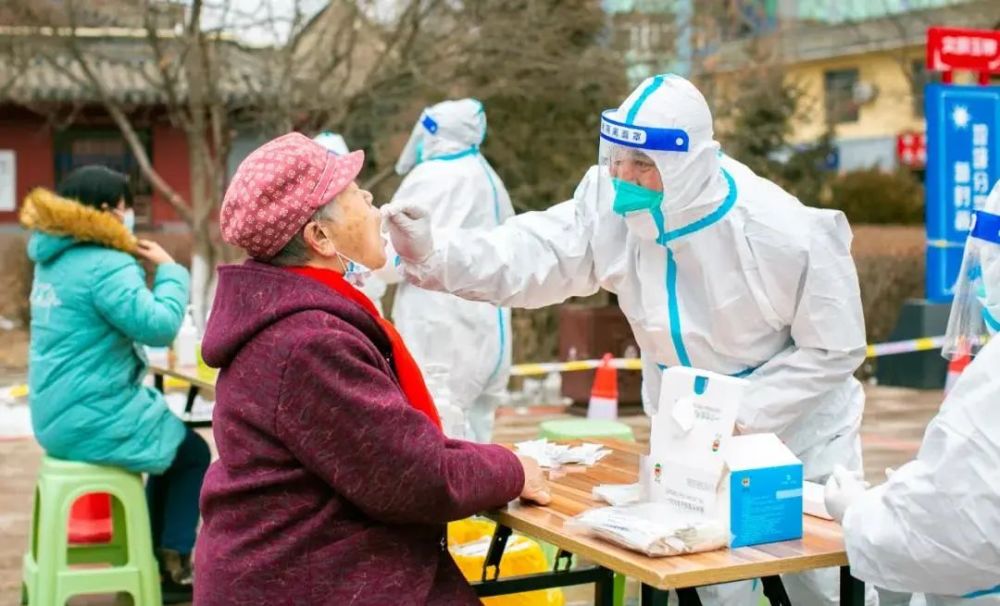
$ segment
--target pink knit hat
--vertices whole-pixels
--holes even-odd
[[[221,233],[226,242],[244,249],[252,257],[266,260],[278,253],[305,224],[317,209],[329,202],[355,180],[362,168],[364,155],[361,150],[338,156],[302,134],[293,132],[279,137],[262,145],[241,162],[226,192],[220,214]]]

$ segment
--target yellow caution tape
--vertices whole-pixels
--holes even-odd
[[[867,345],[866,350],[866,357],[870,358],[941,349],[944,343],[944,336],[929,337],[886,343]],[[532,376],[543,375],[556,372],[570,372],[597,369],[601,364],[601,360],[584,360],[578,361],[547,363],[538,363],[515,365],[511,367],[511,376]],[[611,361],[611,367],[622,370],[641,370],[641,360],[632,358],[616,358]]]

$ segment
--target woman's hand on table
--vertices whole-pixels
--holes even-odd
[[[548,484],[543,471],[534,458],[517,455],[520,461],[524,472],[525,482],[520,497],[521,499],[533,502],[542,505],[550,504],[551,496]]]

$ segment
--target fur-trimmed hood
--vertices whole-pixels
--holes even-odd
[[[111,213],[95,209],[63,197],[43,188],[36,188],[26,196],[20,214],[20,221],[23,226],[37,232],[42,238],[33,238],[29,253],[33,260],[44,262],[57,255],[76,243],[91,243],[129,253],[135,253],[137,242],[136,237]]]

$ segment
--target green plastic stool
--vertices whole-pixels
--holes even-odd
[[[604,439],[614,439],[635,442],[633,430],[627,425],[617,421],[590,419],[560,419],[541,422],[540,427],[540,437],[555,440]]]
[[[117,468],[54,459],[47,456],[43,459],[36,486],[30,548],[23,558],[23,582],[28,604],[40,606],[61,605],[74,595],[123,592],[132,595],[134,605],[161,605],[159,568],[154,556],[148,512],[143,485],[139,475]],[[113,536],[110,543],[96,545],[73,545],[68,543],[68,523],[71,506],[79,496],[95,492],[109,493],[112,497]],[[77,564],[111,564],[104,567],[70,567]]]

